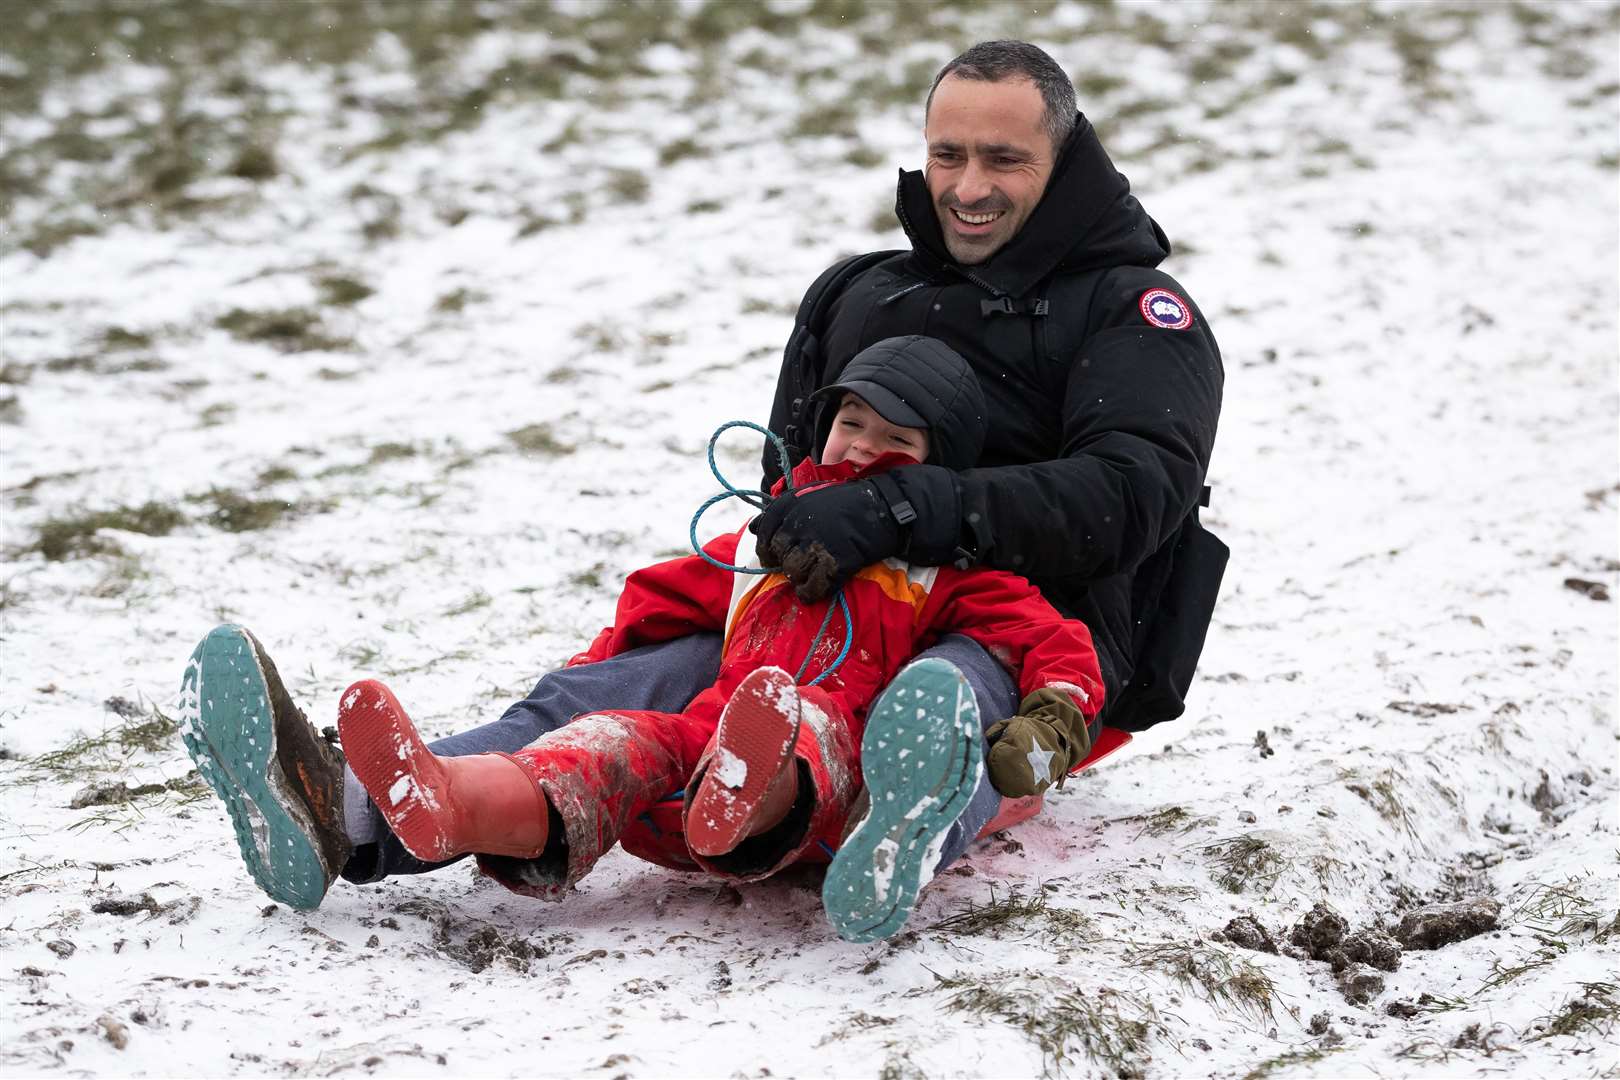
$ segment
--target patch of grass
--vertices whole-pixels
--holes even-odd
[[[398,237],[402,231],[404,203],[397,195],[362,182],[351,188],[348,193],[348,197],[359,220],[361,235],[370,243],[378,243]]]
[[[231,418],[236,412],[235,403],[221,402],[207,406],[198,415],[199,426],[204,428],[219,426]]]
[[[258,182],[272,178],[280,172],[279,163],[273,146],[260,142],[250,142],[240,148],[226,170],[227,174],[233,177]]]
[[[137,584],[149,580],[151,575],[140,558],[130,554],[120,553],[110,561],[98,582],[88,590],[88,594],[100,599],[114,599],[126,597]]]
[[[40,526],[32,550],[38,550],[48,561],[62,561],[72,557],[110,553],[119,550],[116,544],[97,535],[102,530],[117,530],[151,536],[165,536],[185,522],[185,515],[175,508],[152,500],[135,507],[117,507],[106,510],[83,512],[72,516],[49,519]]]
[[[1541,1032],[1530,1037],[1529,1041],[1536,1041],[1554,1037],[1592,1035],[1605,1039],[1611,1038],[1620,1019],[1620,986],[1607,982],[1582,982],[1582,995],[1567,1000],[1559,1009],[1535,1022]]]
[[[844,162],[859,168],[873,168],[883,165],[889,160],[887,155],[863,144],[850,148],[844,155]]]
[[[646,200],[650,192],[650,181],[644,173],[638,170],[625,168],[609,169],[604,187],[618,203],[640,203]]]
[[[1213,1005],[1227,1005],[1250,1015],[1258,1021],[1274,1019],[1276,988],[1269,976],[1252,961],[1201,942],[1186,943],[1167,942],[1128,950],[1125,959],[1127,963],[1164,972],[1185,985],[1200,988]]]
[[[107,365],[103,370],[108,374],[145,373],[161,372],[169,369],[170,365],[163,360],[153,357],[142,357],[130,361]]]
[[[1314,1046],[1305,1049],[1289,1051],[1260,1063],[1245,1074],[1242,1080],[1262,1080],[1276,1072],[1299,1065],[1312,1065],[1346,1048],[1342,1046]]]
[[[7,361],[0,365],[0,385],[24,385],[31,380],[34,366],[14,361]]]
[[[621,330],[614,324],[604,321],[583,324],[576,328],[573,337],[585,345],[587,349],[593,352],[613,352],[625,348],[628,343]]]
[[[1016,975],[1000,973],[971,977],[944,977],[936,974],[934,991],[950,993],[945,1008],[998,1020],[1023,1032],[1041,1051],[1050,1068],[1061,1068],[1082,1047],[1092,1059],[1119,1077],[1140,1077],[1150,1058],[1149,1041],[1166,1030],[1153,1005],[1129,992],[1106,987],[1094,992],[1083,992],[1051,978],[1022,983]]]
[[[706,157],[710,154],[709,150],[692,138],[680,138],[664,145],[659,151],[658,159],[660,165],[668,166],[683,160]]]
[[[507,439],[521,452],[549,456],[561,456],[573,453],[576,448],[558,439],[549,424],[535,423],[505,433]]]
[[[599,589],[603,583],[602,573],[607,569],[607,565],[600,562],[585,570],[571,574],[567,580],[570,585],[577,587],[591,589]]]
[[[325,328],[320,313],[306,308],[292,308],[254,311],[240,308],[234,308],[215,319],[215,325],[240,341],[266,345],[284,353],[311,351],[335,351],[352,347],[353,342],[330,334]]]
[[[1580,892],[1581,879],[1570,877],[1560,884],[1535,883],[1528,894],[1513,910],[1511,918],[1526,925],[1538,934],[1560,938],[1581,937],[1589,933],[1601,933],[1606,921],[1593,901]]]
[[[212,509],[204,519],[211,525],[226,532],[239,533],[271,528],[294,511],[294,505],[286,500],[274,498],[255,499],[228,489],[214,488],[204,495],[194,497],[194,501],[212,504]]]
[[[1268,842],[1249,833],[1239,836],[1224,838],[1203,846],[1200,850],[1213,864],[1216,882],[1229,892],[1240,893],[1257,884],[1262,893],[1270,889],[1286,867],[1283,859]]]
[[[1144,835],[1159,836],[1173,831],[1183,832],[1214,823],[1214,818],[1195,815],[1181,806],[1168,806],[1154,812],[1111,819],[1111,823],[1137,824],[1141,827],[1132,839],[1133,843]]]
[[[1419,835],[1412,817],[1397,789],[1398,776],[1393,769],[1386,769],[1370,780],[1353,770],[1341,772],[1339,778],[1345,782],[1345,787],[1369,804],[1384,820],[1399,826],[1410,836],[1416,839]]]
[[[108,326],[97,336],[97,343],[101,349],[109,351],[143,349],[149,348],[153,341],[151,335],[142,332],[132,331],[120,326]]]
[[[513,238],[522,239],[534,235],[561,224],[557,219],[547,215],[525,211],[521,218],[520,224]]]
[[[797,303],[779,303],[759,297],[746,297],[743,302],[740,309],[742,314],[765,314],[791,316],[797,312]]]
[[[1564,954],[1566,946],[1548,939],[1539,939],[1543,942],[1537,950],[1516,962],[1504,964],[1501,959],[1493,959],[1491,974],[1480,986],[1475,994],[1482,994],[1520,978],[1524,975],[1552,964]]]
[[[710,199],[703,199],[688,203],[684,211],[689,214],[702,214],[719,212],[724,209],[724,203],[718,200]]]
[[[1189,77],[1199,83],[1221,81],[1232,77],[1234,67],[1254,52],[1254,45],[1243,39],[1232,39],[1216,43],[1213,47],[1193,57],[1187,68]]]
[[[277,464],[264,468],[255,479],[256,486],[269,486],[298,479],[298,473],[293,469],[285,465]]]
[[[446,617],[454,617],[464,615],[489,606],[492,602],[492,596],[482,589],[476,589],[461,601],[444,610],[442,614]]]
[[[86,766],[112,767],[138,752],[153,753],[172,749],[179,730],[179,724],[153,705],[134,703],[120,697],[112,697],[103,706],[118,721],[97,735],[77,737],[63,747],[32,759],[31,766],[52,774],[68,772],[81,773]],[[121,760],[115,763],[108,760],[115,752]]]
[[[70,356],[54,357],[46,361],[42,364],[47,372],[58,373],[75,371],[94,372],[97,368],[97,361],[95,356],[88,354],[75,354]]]
[[[810,107],[800,113],[788,134],[791,138],[853,137],[857,135],[857,114],[852,106],[843,104]]]
[[[364,282],[353,276],[342,274],[331,274],[319,278],[315,283],[323,303],[333,306],[351,306],[373,295],[375,290]]]
[[[372,465],[414,457],[419,453],[418,448],[410,443],[387,442],[373,446],[368,456],[368,464]]]
[[[1077,944],[1090,939],[1091,920],[1083,913],[1075,910],[1050,908],[1045,891],[1039,891],[1026,898],[1015,885],[1005,896],[998,898],[992,885],[988,904],[976,905],[969,901],[963,910],[932,925],[927,929],[956,935],[1001,937],[1005,929],[1027,930],[1029,934],[1039,934],[1062,945]]]
[[[433,311],[444,314],[460,314],[470,304],[487,300],[488,294],[466,287],[458,287],[439,296],[435,302]]]

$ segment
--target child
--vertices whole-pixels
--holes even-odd
[[[1084,758],[1103,691],[1089,634],[1081,623],[1062,619],[1024,579],[995,571],[910,567],[894,559],[865,569],[843,590],[854,641],[840,663],[846,620],[826,602],[806,606],[780,575],[744,576],[692,555],[632,573],[611,626],[570,664],[592,663],[644,645],[707,629],[726,633],[718,680],[679,714],[620,711],[584,715],[516,753],[438,758],[427,750],[397,699],[378,681],[358,682],[341,697],[339,728],[348,762],[401,842],[420,859],[439,860],[472,851],[483,871],[523,894],[555,897],[581,878],[614,843],[656,862],[752,880],[842,840],[864,856],[844,864],[865,868],[828,879],[829,911],[845,937],[882,936],[899,928],[934,860],[930,855],[968,797],[981,767],[977,709],[960,673],[940,660],[901,666],[940,636],[957,631],[978,640],[1020,677],[1026,705],[1016,719],[1031,749],[1001,768],[992,750],[992,781],[1041,788]],[[932,338],[908,337],[881,341],[851,360],[838,384],[819,390],[821,461],[804,460],[793,472],[794,487],[862,481],[896,466],[922,461],[963,469],[976,461],[984,436],[982,395],[966,362]],[[859,769],[885,769],[885,792],[954,792],[917,821],[876,806],[844,841]],[[657,835],[646,814],[674,793],[681,799],[684,842]],[[707,555],[726,565],[753,549],[745,529],[706,544]],[[911,753],[924,740],[949,740],[954,755]]]

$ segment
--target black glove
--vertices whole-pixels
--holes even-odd
[[[937,466],[917,465],[898,468],[868,479],[814,489],[803,495],[788,491],[773,501],[749,526],[758,538],[757,551],[762,566],[780,568],[805,602],[815,602],[833,593],[860,569],[889,557],[901,555],[922,566],[970,559],[957,545],[959,515],[955,476],[951,471]]]
[[[904,540],[901,526],[870,479],[813,490],[802,496],[790,491],[776,498],[748,527],[757,535],[757,550],[761,566],[781,568],[802,600],[812,603],[832,594],[861,568],[901,552]]]

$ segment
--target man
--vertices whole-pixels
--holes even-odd
[[[1197,526],[1196,514],[1215,434],[1223,376],[1217,346],[1200,313],[1175,281],[1156,270],[1170,243],[1130,192],[1077,107],[1070,79],[1048,55],[1026,42],[986,42],[943,67],[925,105],[926,168],[900,176],[897,211],[913,248],[845,261],[822,275],[807,294],[785,360],[770,424],[801,451],[814,447],[807,400],[862,349],[883,338],[917,333],[939,338],[969,360],[985,393],[990,432],[978,467],[961,472],[924,464],[894,469],[885,478],[777,500],[754,523],[762,563],[782,569],[806,599],[827,595],[858,568],[894,556],[919,566],[981,563],[1028,576],[1057,608],[1090,626],[1105,678],[1105,723],[1130,730],[1179,715],[1224,562],[1225,548]],[[263,701],[241,724],[259,753],[224,763],[197,758],[227,802],[250,873],[273,895],[312,908],[338,873],[354,883],[434,868],[410,857],[283,692],[267,656],[244,632],[205,641],[187,684],[244,679]],[[928,751],[942,766],[923,798],[928,829],[907,831],[919,807],[896,807],[891,777],[867,774],[872,809],[834,858],[824,895],[834,927],[854,941],[898,931],[928,878],[962,853],[995,813],[1001,799],[985,780],[981,754],[942,743]],[[607,709],[678,711],[715,677],[719,637],[696,635],[548,675],[498,721],[432,745],[436,755],[515,751],[580,714]],[[1019,704],[1012,680],[997,661],[967,638],[949,637],[921,655],[947,661],[963,673],[986,723],[1014,716]],[[991,744],[1031,755],[1031,792],[1056,779],[1034,773],[1041,748],[1028,731],[994,723]]]

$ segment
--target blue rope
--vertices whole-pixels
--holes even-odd
[[[707,553],[698,540],[698,526],[703,515],[712,507],[730,498],[738,498],[758,509],[764,509],[769,503],[769,493],[755,489],[740,489],[731,484],[722,473],[715,458],[715,449],[720,436],[729,429],[741,427],[763,434],[777,452],[787,492],[793,490],[792,465],[785,442],[772,431],[748,421],[734,420],[721,425],[710,438],[707,449],[707,460],[712,473],[724,490],[706,500],[692,517],[689,529],[689,540],[693,551],[711,565],[729,572],[751,575],[766,575],[777,571],[769,568],[742,567],[721,562]],[[807,684],[813,686],[830,676],[845,660],[853,646],[853,624],[847,601],[841,588],[836,595],[836,608],[844,614],[845,636],[842,648],[830,666]],[[835,605],[829,603],[821,624],[800,667],[794,677],[796,683],[802,679],[821,640],[830,625]]]

